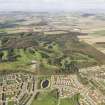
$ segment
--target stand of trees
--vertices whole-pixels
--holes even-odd
[[[7,50],[0,51],[0,61],[1,63],[5,61],[16,61],[17,57],[18,57],[20,56],[15,53],[15,49],[5,49]]]
[[[79,70],[77,66],[77,62],[69,59],[66,59],[62,61],[61,64],[61,71],[64,73],[77,73]]]

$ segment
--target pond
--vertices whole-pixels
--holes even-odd
[[[42,82],[42,86],[43,88],[47,88],[49,85],[49,80],[45,80],[43,81]]]

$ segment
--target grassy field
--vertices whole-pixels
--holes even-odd
[[[14,105],[14,102],[13,101],[9,101],[8,104],[9,105]]]
[[[49,92],[47,93],[39,93],[39,94],[35,100],[33,101],[31,105],[57,105],[57,101],[58,102],[56,97],[56,93],[55,95],[53,94],[51,93],[53,92]]]
[[[78,104],[79,102],[78,101],[79,97],[78,93],[77,95],[75,95],[71,98],[66,98],[61,100],[60,105],[80,105]]]
[[[55,93],[49,92],[47,93],[40,93],[37,97],[32,103],[31,105],[57,105],[58,103],[58,99],[56,97],[56,91]],[[78,99],[79,101],[79,94],[74,95],[72,98],[65,98],[60,100],[60,105],[78,105],[79,104]]]
[[[105,30],[101,30],[93,32],[93,35],[100,36],[105,36]]]

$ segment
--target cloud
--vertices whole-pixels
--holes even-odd
[[[46,9],[51,10],[64,10],[62,9],[67,10],[76,9],[79,10],[77,9],[89,8],[87,9],[94,8],[100,8],[105,9],[105,0],[0,0],[0,10],[48,10]]]
[[[28,3],[33,4],[37,4],[41,3],[39,4],[44,3],[44,4],[49,3],[49,4],[52,3],[57,4],[62,3],[67,4],[65,3],[73,4],[71,3],[75,4],[73,3],[78,4],[95,4],[102,3],[100,4],[105,3],[105,0],[0,0],[0,4],[14,4],[18,3],[22,4],[21,3],[25,4]]]

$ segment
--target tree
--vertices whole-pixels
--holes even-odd
[[[2,52],[0,52],[0,62],[2,62],[2,60],[4,53]]]
[[[8,52],[7,58],[8,56],[8,61],[14,61],[16,59],[16,55],[14,51],[14,49],[9,49]]]
[[[61,63],[61,68],[64,73],[77,73],[79,69],[78,70],[77,63],[77,62],[73,60],[70,60],[70,58],[65,58],[67,59],[63,59]]]

